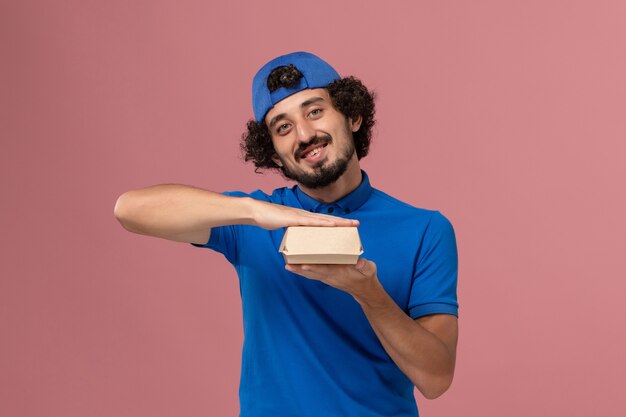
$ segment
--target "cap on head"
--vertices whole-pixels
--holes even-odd
[[[327,63],[318,57],[310,53],[304,52],[295,52],[275,58],[266,64],[258,71],[253,80],[252,92],[252,96],[254,115],[257,122],[262,122],[270,109],[277,103],[287,97],[302,90],[312,88],[321,88],[325,87],[333,81],[340,78],[339,74]],[[282,66],[287,66],[292,63],[303,75],[294,85],[278,88],[276,91],[270,92],[267,83],[268,76],[275,69]]]

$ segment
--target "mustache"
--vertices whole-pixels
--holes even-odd
[[[332,137],[327,134],[318,137],[317,136],[313,138],[306,143],[301,143],[296,151],[294,156],[297,162],[301,158],[304,151],[311,146],[322,144],[327,144],[332,142]]]

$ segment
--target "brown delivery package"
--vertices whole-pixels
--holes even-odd
[[[356,264],[363,251],[357,227],[319,227],[293,226],[287,228],[279,249],[288,264]]]

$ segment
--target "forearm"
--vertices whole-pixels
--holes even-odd
[[[373,329],[387,353],[426,398],[435,398],[445,392],[452,382],[455,362],[455,352],[450,350],[444,342],[401,310],[380,284],[377,279],[371,290],[365,295],[355,298],[360,304]]]
[[[163,184],[126,192],[119,197],[116,203],[114,211],[116,217],[123,227],[132,232],[158,237],[169,238],[173,236],[201,231],[209,231],[213,227],[231,224],[246,224],[251,222],[251,216],[250,199],[226,196],[221,194],[185,185]]]
[[[384,348],[391,358],[427,399],[436,398],[448,389],[452,381],[455,363],[458,328],[456,317],[448,314],[437,314],[414,320],[402,311],[385,290],[378,279],[375,263],[360,257],[356,265],[286,265],[286,269],[310,279],[318,280],[352,295],[361,306],[370,324]]]

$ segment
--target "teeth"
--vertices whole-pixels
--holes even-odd
[[[321,150],[322,148],[322,146],[319,147],[314,149],[305,156],[305,158],[309,158],[308,157],[317,155]]]

